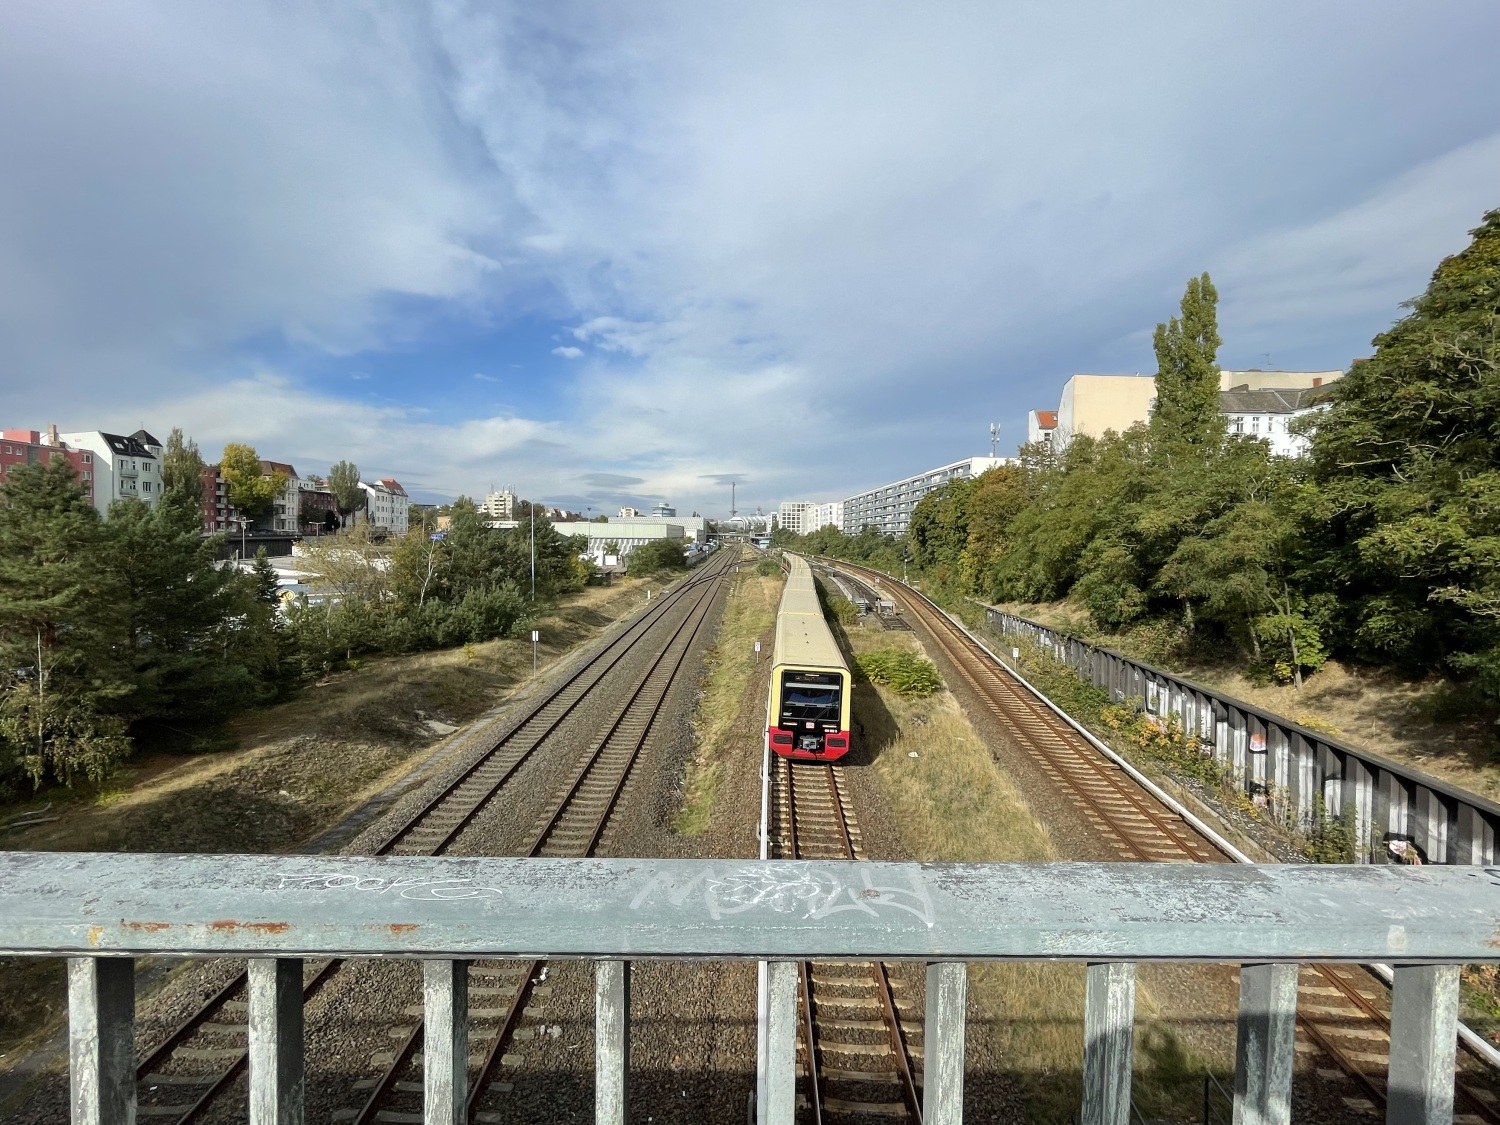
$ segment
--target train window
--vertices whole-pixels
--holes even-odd
[[[839,722],[841,708],[841,687],[836,676],[827,674],[785,673],[783,680],[780,715],[781,721]],[[824,681],[820,683],[805,682],[813,679]]]

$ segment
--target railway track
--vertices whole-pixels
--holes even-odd
[[[906,982],[892,977],[890,968],[881,962],[855,963],[808,961],[800,964],[802,1072],[806,1120],[819,1125],[829,1118],[921,1121],[919,1088],[922,1048],[912,1044],[922,1036],[922,1016],[906,992]],[[842,766],[796,763],[773,756],[771,841],[773,858],[863,860],[859,830],[843,782]]]
[[[458,776],[387,834],[373,855],[438,855],[448,851],[474,821],[547,746],[557,728],[586,700],[619,688],[630,653],[655,651],[648,668],[604,732],[589,747],[571,784],[555,803],[527,855],[588,854],[598,844],[662,706],[710,612],[732,561],[723,551],[704,568],[637,615],[618,634],[493,739]],[[137,1068],[139,1119],[188,1125],[203,1118],[244,1074],[248,1056],[246,974],[242,968],[142,1058]],[[494,1079],[530,1001],[538,997],[545,968],[541,962],[480,961],[471,965],[471,1040],[487,1044],[471,1081],[470,1120],[484,1120],[480,1097],[503,1088]],[[368,1092],[360,1109],[337,1115],[342,1120],[395,1122],[410,1118],[411,1110],[401,1102],[415,1094],[419,1114],[421,1025],[401,1030],[402,1039],[379,1078],[357,1082],[354,1089]],[[303,1001],[308,1004],[345,966],[341,959],[309,964],[304,971]],[[589,823],[589,832],[578,834],[578,823]]]
[[[1126,861],[1177,862],[1232,862],[1234,858],[1135,783],[1126,771],[1097,751],[996,662],[985,649],[932,603],[891,578],[870,569],[840,562],[839,569],[895,598],[903,614],[923,624],[926,636],[994,718],[1010,742],[1035,762]],[[1343,1099],[1348,1107],[1383,1119],[1386,1107],[1385,1082],[1389,1058],[1390,995],[1384,980],[1362,966],[1306,965],[1299,975],[1298,1012],[1299,1050],[1322,1053],[1336,1068],[1319,1068],[1319,1078],[1347,1080],[1357,1091]],[[1491,1068],[1460,1041],[1455,1120],[1466,1125],[1500,1125],[1500,1098]]]

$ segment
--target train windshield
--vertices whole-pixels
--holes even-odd
[[[780,717],[782,721],[839,722],[841,715],[841,686],[836,675],[821,673],[793,673],[784,675]]]

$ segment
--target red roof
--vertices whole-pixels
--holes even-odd
[[[1052,429],[1056,427],[1057,421],[1057,411],[1036,411],[1039,427],[1045,429]]]
[[[383,486],[390,492],[405,496],[406,494],[399,482],[392,478],[380,478],[379,483]]]

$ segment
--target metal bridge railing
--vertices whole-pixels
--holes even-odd
[[[773,861],[532,860],[440,857],[192,856],[0,852],[0,954],[68,956],[73,1120],[91,1125],[123,1125],[135,1117],[134,956],[249,957],[249,1104],[251,1125],[288,1125],[302,1121],[302,958],[399,957],[424,961],[426,1122],[461,1122],[467,1076],[466,961],[477,958],[565,958],[597,961],[596,1121],[623,1124],[627,1116],[630,961],[644,959],[766,960],[768,987],[763,1123],[791,1125],[795,1108],[798,960],[907,960],[927,963],[924,1116],[927,1125],[950,1125],[962,1119],[967,963],[991,960],[1063,960],[1087,963],[1082,1120],[1090,1125],[1125,1125],[1129,1117],[1136,964],[1143,961],[1223,962],[1241,965],[1235,1121],[1286,1122],[1293,1064],[1297,968],[1299,962],[1388,962],[1394,966],[1387,1121],[1413,1125],[1451,1121],[1460,963],[1500,960],[1500,870],[1455,867],[1133,864],[942,864]]]

